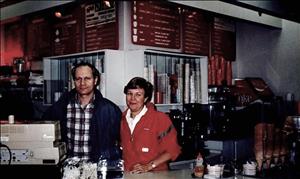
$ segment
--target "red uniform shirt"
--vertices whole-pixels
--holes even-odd
[[[128,124],[126,120],[126,115],[127,111],[123,112],[121,124],[121,145],[123,149],[123,158],[124,162],[125,170],[128,171],[132,170],[134,165],[138,163],[143,164],[147,164],[156,159],[160,155],[165,152],[170,153],[172,157],[171,160],[175,160],[180,153],[181,149],[177,141],[177,133],[170,119],[167,115],[162,112],[157,111],[150,106],[145,114],[136,125],[132,134],[131,135],[130,130]],[[167,163],[164,163],[157,166],[154,170],[164,170],[168,169]]]

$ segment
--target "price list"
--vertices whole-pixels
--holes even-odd
[[[235,34],[235,24],[232,20],[224,18],[214,17],[214,21],[213,23],[211,43],[212,53],[214,55],[218,55],[223,56],[226,60],[233,61],[235,60],[236,39]]]
[[[118,49],[118,28],[115,3],[110,4],[108,5],[101,2],[96,2],[98,3],[89,4],[85,6],[85,50],[90,51],[102,49]]]
[[[53,40],[52,38],[53,43],[54,55],[62,55],[66,54],[82,52],[81,43],[82,45],[81,34],[81,28],[80,12],[81,14],[80,8],[75,8],[71,13],[63,15],[60,19],[58,19],[54,22],[52,31],[53,35],[52,34]]]
[[[202,55],[206,56],[209,55],[209,20],[206,14],[202,11],[201,11],[194,9],[183,9],[183,22],[182,26],[183,30],[183,52],[186,53]]]
[[[154,1],[132,1],[132,18],[131,22],[132,32],[132,42],[133,44],[153,46],[167,48],[180,49],[180,8],[173,4],[168,2]]]
[[[51,28],[50,24],[45,20],[45,18],[37,16],[29,20],[27,27],[27,50],[28,48],[27,54],[29,58],[29,60],[42,60],[43,57],[52,55],[51,46],[51,34],[49,33],[49,29]]]

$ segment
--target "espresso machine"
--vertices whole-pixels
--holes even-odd
[[[210,152],[206,148],[206,141],[211,140],[226,140],[233,136],[234,136],[235,128],[234,120],[232,120],[232,116],[234,111],[233,101],[229,95],[229,88],[221,86],[223,87],[215,87],[209,90],[210,92],[209,96],[210,100],[208,104],[204,104],[194,103],[184,104],[182,110],[170,110],[170,117],[177,131],[179,144],[182,146],[182,154],[180,160],[194,159],[200,151],[204,156]]]

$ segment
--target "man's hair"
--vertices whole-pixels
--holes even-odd
[[[78,63],[74,65],[74,66],[71,71],[72,77],[74,81],[76,77],[75,74],[77,68],[83,66],[87,66],[91,68],[92,72],[92,74],[95,80],[97,77],[97,81],[95,86],[98,86],[100,83],[100,75],[99,71],[95,68],[95,66],[87,62],[83,61],[82,61]]]
[[[135,89],[139,88],[144,89],[145,93],[145,98],[147,98],[147,101],[146,99],[145,104],[151,101],[153,90],[153,85],[149,82],[143,78],[139,77],[136,77],[132,78],[124,88],[124,93],[127,94],[128,90],[131,89]]]

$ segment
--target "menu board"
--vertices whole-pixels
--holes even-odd
[[[27,44],[26,42],[27,48],[27,55],[30,61],[31,60],[39,60],[41,61],[43,57],[52,55],[51,54],[51,33],[48,32],[51,27],[49,23],[44,17],[40,16],[41,17],[37,16],[30,19],[27,25]]]
[[[132,30],[132,44],[169,48],[180,49],[180,10],[175,4],[163,1],[132,1],[132,18],[131,22]]]
[[[207,56],[209,55],[209,25],[210,23],[206,13],[205,12],[198,10],[190,8],[184,8],[183,11],[183,21],[182,25],[183,33],[182,31],[183,39],[183,52],[186,53],[202,55]]]
[[[70,13],[63,14],[61,17],[57,17],[53,25],[52,34],[53,51],[54,55],[61,55],[75,53],[82,52],[82,48],[81,46],[82,42],[81,37],[81,21],[80,16],[81,18],[81,12],[79,7],[72,9]],[[63,11],[66,12],[68,11]]]
[[[118,29],[116,4],[115,1],[100,1],[94,3],[85,5],[85,51],[90,51],[102,49],[118,49]]]
[[[225,18],[215,17],[214,18],[212,30],[211,45],[212,55],[218,55],[223,56],[226,60],[233,61],[235,60],[236,48],[236,47],[235,24],[233,20]]]
[[[3,38],[4,43],[3,44],[1,40],[1,54],[0,65],[13,65],[13,59],[17,57],[23,57],[24,55],[24,25],[21,20],[20,22],[18,19],[18,21],[10,23],[5,24],[1,24],[1,32],[4,36],[4,40]]]

